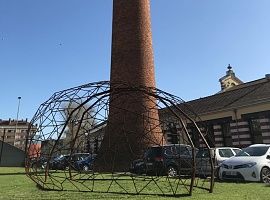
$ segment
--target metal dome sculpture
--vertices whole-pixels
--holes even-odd
[[[197,116],[180,98],[155,88],[133,87],[119,83],[112,86],[108,81],[91,83],[54,93],[48,100],[41,105],[32,120],[28,129],[26,167],[27,174],[40,188],[48,190],[63,190],[135,194],[184,195],[191,195],[195,189],[213,192],[214,174],[214,166],[210,154],[210,149],[200,129],[196,124]],[[116,127],[117,120],[110,121],[109,113],[126,107],[113,108],[109,106],[112,101],[125,97],[135,99],[133,94],[138,95],[154,103],[153,109],[145,108],[142,115],[127,109],[121,111],[121,118],[132,117],[135,123],[139,122],[143,127],[142,133],[138,134],[131,129],[129,124],[122,123],[117,124],[117,131],[121,130],[121,134],[117,135],[119,142],[115,142],[110,135],[114,130],[108,130],[112,127]],[[205,147],[209,153],[202,161],[208,165],[200,165],[200,159],[195,157],[199,147]],[[156,157],[152,165],[149,161],[147,155],[151,149],[160,149],[162,157]],[[151,141],[150,135],[154,128],[155,133],[162,135],[159,143]],[[152,112],[158,111],[159,118],[155,118]],[[195,146],[194,138],[198,138],[199,146]],[[134,104],[143,110],[144,105]],[[175,164],[167,164],[170,158]],[[199,178],[202,176],[209,177],[204,179]],[[134,146],[134,140],[138,141]],[[106,134],[107,140],[103,139]],[[123,144],[126,149],[123,151]],[[125,104],[125,100],[120,103]]]

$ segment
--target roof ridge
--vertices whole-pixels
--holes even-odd
[[[236,90],[246,87],[249,87],[250,86],[264,83],[268,81],[266,78],[262,78],[260,79],[259,79],[251,81],[237,85],[228,89],[229,90],[223,91],[226,92]],[[223,93],[222,91],[221,93]]]
[[[238,101],[247,95],[253,92],[259,88],[260,88],[260,86],[268,82],[263,82],[259,84],[256,85],[258,86],[254,88],[250,91],[247,91],[246,93],[242,95],[238,98],[234,100],[233,100],[222,107],[225,108],[230,105]]]
[[[270,81],[265,78],[260,78],[262,79],[259,79],[252,81],[241,84],[233,87],[223,92],[219,92],[215,94],[199,98],[189,101],[187,101],[184,103],[192,102],[200,100],[211,97],[216,96],[218,96],[222,94],[233,92],[233,91],[242,89],[247,87],[256,85],[261,84],[268,83],[266,82]]]

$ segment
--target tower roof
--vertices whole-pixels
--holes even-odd
[[[221,85],[221,92],[223,92],[234,86],[241,84],[243,84],[243,82],[237,77],[236,76],[233,70],[232,71],[232,66],[229,64],[227,68],[228,70],[226,71],[226,75],[219,79],[219,81]]]

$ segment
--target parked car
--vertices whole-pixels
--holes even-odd
[[[68,164],[69,155],[61,155],[59,156],[54,158],[49,161],[49,168],[51,169],[58,170],[62,170],[66,169],[66,167]]]
[[[215,158],[215,149],[213,148],[210,149],[210,155],[209,153],[209,149],[205,148],[200,148],[197,153],[196,156],[196,176],[198,176],[204,178],[210,176],[211,176],[211,158],[213,161],[214,166],[216,165]]]
[[[144,154],[143,158],[136,160],[131,163],[130,171],[133,173],[138,174],[156,175],[158,176],[162,175],[166,175],[170,177],[185,175],[191,175],[192,169],[192,149],[190,145],[182,144],[172,144],[174,145],[156,146],[150,147]]]
[[[70,156],[71,155],[61,155],[53,159],[49,162],[49,167],[50,169],[63,170],[67,169],[70,166],[73,170],[74,166],[74,163],[81,160],[85,159],[88,155],[89,157],[89,153],[75,153]]]
[[[76,161],[74,164],[74,166],[75,170],[82,171],[86,172],[92,170],[93,168],[93,163],[96,157],[96,154],[90,154],[90,155],[81,160]]]
[[[224,161],[234,156],[240,152],[241,150],[240,148],[230,147],[217,147],[219,148],[215,148],[215,161],[217,166],[221,164]]]
[[[207,148],[200,148],[196,156],[196,173],[197,175],[202,177],[206,177],[211,175],[211,170],[210,155],[211,155],[211,159],[213,160],[214,168],[214,175],[217,176],[218,176],[219,166],[222,162],[228,159],[233,156],[234,156],[241,151],[241,149],[233,147],[220,147],[216,148],[211,148],[210,150],[210,154],[209,156],[209,152]]]
[[[35,157],[30,160],[31,166],[32,168],[36,170],[39,169],[44,169],[46,165],[47,161],[48,160],[44,157]]]
[[[270,183],[270,144],[256,144],[248,147],[243,150],[233,157],[223,162],[220,166],[219,177],[224,180],[226,179],[231,180],[236,180],[255,181],[259,181],[267,183]]]

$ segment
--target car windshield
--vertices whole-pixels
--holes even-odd
[[[261,156],[265,155],[267,151],[270,148],[266,146],[262,146],[260,147],[248,147],[244,149],[236,155],[236,157],[245,156]]]
[[[205,149],[200,149],[196,155],[197,159],[199,156],[199,158],[204,157],[209,157],[209,154],[207,150]]]
[[[145,158],[149,157],[152,158],[157,156],[161,156],[162,154],[162,148],[158,147],[153,147],[149,149],[145,152],[144,156]]]
[[[231,149],[219,149],[218,152],[221,158],[222,157],[228,158],[233,156],[234,156],[234,155]]]
[[[243,150],[239,149],[234,149],[232,150],[236,153],[234,154],[237,154],[241,151]]]

